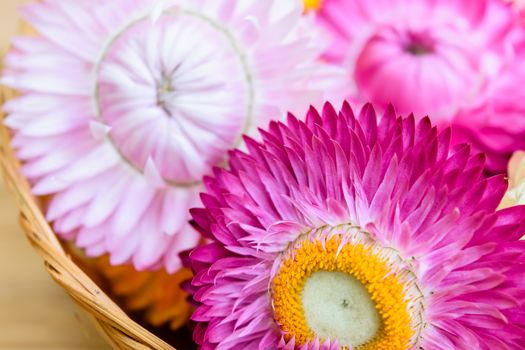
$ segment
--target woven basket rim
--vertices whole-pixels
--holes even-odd
[[[94,321],[101,334],[114,349],[148,349],[171,350],[175,349],[130,318],[74,261],[62,245],[41,211],[37,199],[31,192],[29,182],[20,174],[20,164],[11,145],[11,134],[4,122],[5,114],[2,108],[0,115],[0,168],[4,182],[12,194],[20,213],[20,225],[36,252],[43,258],[45,267],[48,272],[58,285],[62,287],[82,309],[86,311]],[[0,102],[4,102],[16,97],[16,92],[4,86],[0,86]]]

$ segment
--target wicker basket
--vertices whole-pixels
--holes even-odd
[[[10,145],[10,133],[3,123],[4,116],[2,111],[0,118],[0,167],[6,184],[13,195],[20,212],[20,220],[21,226],[35,250],[42,256],[46,269],[54,280],[73,298],[75,302],[91,316],[100,332],[114,349],[175,349],[163,341],[130,318],[88,275],[75,261],[72,253],[68,251],[67,246],[61,243],[44,217],[39,200],[31,194],[30,187],[26,179],[19,172],[19,164]],[[1,102],[14,97],[14,92],[5,88],[1,88]]]

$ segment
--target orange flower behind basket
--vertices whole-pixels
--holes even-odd
[[[127,310],[134,312],[144,312],[145,320],[152,325],[158,327],[168,324],[173,331],[182,327],[189,317],[191,312],[191,306],[186,302],[187,294],[181,287],[181,283],[191,278],[191,272],[187,269],[182,269],[174,274],[169,274],[163,269],[155,271],[137,271],[131,264],[114,266],[110,264],[108,257],[103,257],[96,260],[97,269],[106,280],[112,293],[123,301]]]

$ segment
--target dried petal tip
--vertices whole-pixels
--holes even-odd
[[[518,205],[525,205],[525,151],[516,151],[510,159],[508,166],[508,189],[500,204],[500,208],[506,208]]]

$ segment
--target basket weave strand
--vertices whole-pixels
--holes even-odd
[[[115,349],[147,349],[174,350],[174,348],[135,322],[107,295],[96,284],[73,260],[63,247],[47,221],[44,217],[37,198],[32,195],[29,183],[19,172],[20,163],[16,158],[10,143],[11,135],[3,123],[4,114],[3,111],[0,115],[0,166],[5,183],[12,194],[20,212],[20,221],[22,228],[30,242],[37,252],[43,258],[46,269],[54,280],[73,298],[75,302],[93,318],[97,327],[108,342]],[[1,91],[0,102],[6,101],[16,96],[12,90],[2,87]]]

